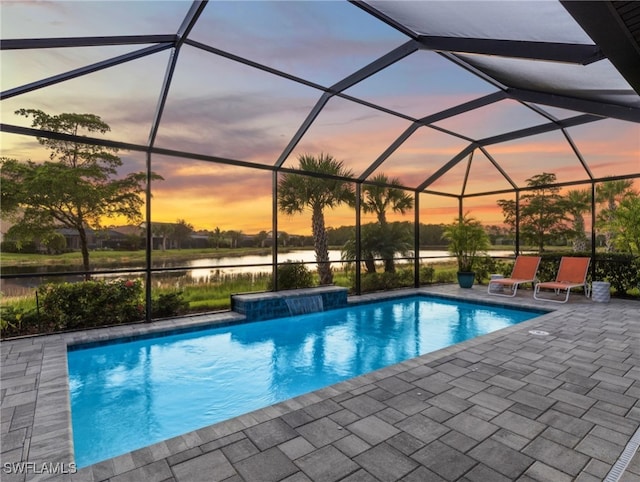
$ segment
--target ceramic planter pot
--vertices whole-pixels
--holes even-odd
[[[457,274],[459,286],[462,288],[471,288],[474,282],[475,278],[475,272],[458,272]]]

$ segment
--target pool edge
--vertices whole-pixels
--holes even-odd
[[[163,453],[166,449],[166,445],[190,447],[190,443],[202,444],[233,433],[279,417],[289,412],[304,408],[332,397],[341,392],[357,390],[403,370],[431,362],[515,331],[521,330],[523,325],[534,322],[543,316],[555,312],[555,307],[543,307],[533,304],[529,305],[482,299],[467,299],[455,294],[435,293],[419,288],[367,294],[349,298],[348,306],[375,303],[416,296],[457,301],[524,310],[539,313],[536,317],[502,329],[382,368],[320,389],[207,426],[135,450],[82,468],[83,471],[111,460],[119,464],[121,458],[127,459],[132,454],[149,449],[153,453]],[[97,333],[99,339],[91,340],[88,332],[82,332],[83,341],[75,339],[66,345],[65,358],[65,369],[68,365],[66,352],[87,347],[116,343],[126,340],[157,337],[169,334],[192,332],[220,326],[248,323],[257,323],[268,320],[247,320],[245,316],[231,312],[223,314],[223,319],[210,320],[212,316],[219,318],[220,314],[189,318],[187,327],[182,323],[176,323],[172,320],[156,322],[151,325],[136,325],[125,334],[116,332],[107,334]],[[69,398],[69,424],[72,424]],[[71,445],[73,447],[73,434],[70,430]],[[69,385],[67,372],[66,379],[67,393]]]

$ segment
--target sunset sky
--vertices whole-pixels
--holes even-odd
[[[267,165],[274,164],[322,94],[321,90],[279,77],[185,44],[180,53],[155,146]],[[407,38],[348,2],[327,1],[253,2],[209,2],[190,39],[328,87],[406,42]],[[180,218],[201,229],[241,230],[246,233],[271,230],[272,174],[268,171],[154,155],[152,169],[166,179],[153,185],[152,216],[155,221],[173,222]],[[112,127],[107,138],[143,145],[147,143],[170,52],[165,51],[1,101],[2,123],[29,126],[30,120],[12,114],[17,108],[35,108],[54,114],[69,112],[97,114]],[[185,1],[2,1],[2,39],[57,37],[162,34],[175,34],[192,2]],[[418,119],[494,92],[496,88],[432,51],[418,51],[391,67],[355,85],[344,93]],[[286,167],[296,167],[298,154],[330,153],[359,176],[412,122],[338,97],[332,98],[285,163]],[[588,179],[563,133],[557,131],[486,148],[519,186],[536,174],[553,171],[560,182]],[[595,177],[640,173],[640,124],[608,119],[567,130]],[[1,51],[1,86],[4,91],[143,48],[148,45],[11,50]],[[422,126],[375,172],[398,178],[407,187],[416,187],[469,144],[467,140]],[[439,127],[476,140],[548,122],[544,118],[516,101],[506,100],[435,123]],[[486,192],[511,187],[484,155],[475,151],[466,193]],[[420,201],[422,223],[450,222],[457,213],[457,199],[423,194]],[[33,138],[1,133],[2,156],[39,161],[48,157]],[[464,207],[487,224],[501,224],[502,215],[494,202],[504,196],[468,199]],[[442,193],[459,194],[467,164],[465,159],[428,188]],[[281,216],[278,229],[292,233],[309,234],[310,214],[292,218]],[[123,173],[144,170],[145,154],[122,151]],[[327,213],[327,226],[354,225],[353,210],[340,209]],[[578,113],[540,106],[561,120]]]

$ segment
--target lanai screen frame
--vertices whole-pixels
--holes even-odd
[[[569,182],[555,183],[549,187],[564,187],[587,184],[591,186],[592,254],[595,258],[595,185],[604,181],[640,178],[640,172],[603,178],[594,176],[569,133],[569,128],[610,118],[640,123],[640,104],[622,105],[598,100],[568,96],[533,88],[514,87],[500,81],[465,60],[465,54],[480,54],[585,65],[605,59],[608,49],[596,44],[506,41],[501,39],[476,39],[420,35],[375,7],[377,3],[384,7],[383,2],[351,2],[369,14],[404,34],[408,39],[405,43],[332,85],[327,87],[202,43],[188,37],[209,2],[196,0],[192,4],[175,34],[151,35],[17,39],[2,40],[1,50],[9,50],[93,46],[154,44],[133,52],[4,91],[0,95],[0,101],[163,51],[170,50],[170,55],[147,143],[143,145],[96,138],[73,136],[3,123],[0,127],[2,132],[27,136],[64,140],[145,153],[147,174],[146,203],[146,306],[151,304],[151,274],[156,271],[151,266],[152,222],[151,177],[154,154],[270,171],[272,175],[272,232],[278,233],[277,187],[279,174],[301,172],[283,165],[324,107],[334,96],[402,118],[411,124],[386,150],[355,178],[341,178],[356,185],[356,293],[360,295],[360,254],[361,211],[359,203],[362,186],[372,182],[368,179],[417,129],[433,129],[464,140],[468,145],[416,187],[399,186],[414,195],[414,286],[419,286],[419,254],[420,193],[456,198],[460,216],[464,211],[464,201],[469,198],[502,194],[513,194],[518,206],[520,194],[530,188],[518,185],[488,150],[487,146],[554,131],[561,132],[584,170],[585,178]],[[156,140],[180,51],[184,44],[320,91],[321,96],[273,165],[269,165],[156,147]],[[445,59],[474,74],[495,88],[495,92],[421,118],[415,118],[349,95],[346,90],[421,49],[434,51]],[[510,98],[540,115],[548,121],[534,126],[480,139],[475,139],[435,125],[439,121],[505,100]],[[474,152],[482,152],[512,188],[469,194],[464,191],[470,174],[467,168],[460,194],[443,193],[429,187],[460,162],[471,161]],[[566,119],[558,119],[534,104],[546,105],[580,112]],[[275,291],[277,287],[278,254],[277,243],[273,243],[272,258]],[[580,2],[561,2],[569,11],[581,9]],[[517,221],[515,251],[520,252],[519,225]],[[635,78],[624,70],[625,77],[639,91]],[[581,15],[589,21],[589,13]]]

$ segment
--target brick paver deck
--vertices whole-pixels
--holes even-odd
[[[467,291],[446,285],[418,291],[555,310],[538,318],[208,427],[64,475],[73,459],[66,359],[67,344],[236,318],[233,313],[1,342],[1,421],[2,481],[46,480],[127,481],[245,481],[249,482],[464,481],[640,481],[640,456],[637,452],[640,436],[640,302],[617,300],[598,304],[576,294],[567,305],[536,302],[526,289],[512,299],[489,297],[481,286]],[[17,462],[30,462],[17,474]]]

